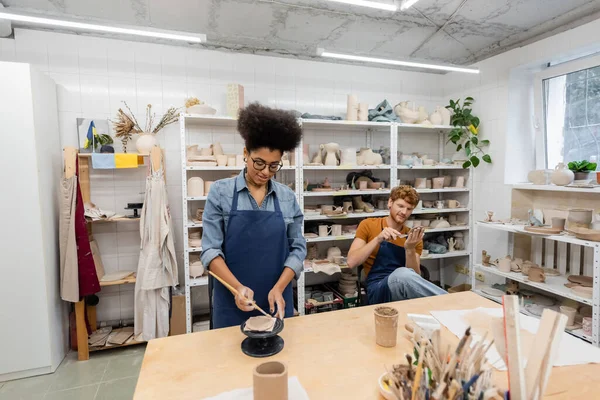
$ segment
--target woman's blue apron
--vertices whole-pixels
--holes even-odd
[[[234,184],[233,200],[226,235],[224,241],[224,251],[225,261],[229,269],[241,283],[254,291],[254,300],[264,310],[269,310],[268,294],[277,282],[285,268],[284,264],[289,254],[289,246],[286,227],[277,197],[275,193],[274,202],[275,211],[251,210],[238,210],[238,190]],[[237,308],[233,294],[219,282],[214,279],[213,306],[213,329],[239,325],[252,316],[261,315],[259,311],[245,312]],[[293,316],[293,299],[292,282],[283,291],[283,297],[285,301],[285,317]]]
[[[367,277],[366,283],[367,287],[368,301],[370,305],[384,303],[392,301],[391,292],[388,285],[388,278],[390,274],[400,267],[406,267],[406,256],[405,249],[387,241],[383,241],[380,245],[378,252],[372,267]],[[383,219],[382,221],[382,230],[383,228]]]

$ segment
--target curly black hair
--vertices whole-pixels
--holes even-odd
[[[252,103],[240,111],[238,121],[238,130],[245,142],[246,149],[250,151],[265,147],[271,150],[278,150],[282,152],[294,150],[299,144],[302,136],[302,130],[293,113],[283,110],[270,108],[257,103]]]

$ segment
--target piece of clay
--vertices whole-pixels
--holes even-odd
[[[263,316],[257,316],[249,318],[246,322],[244,329],[245,331],[264,332],[270,332],[273,330],[276,320],[276,318]]]
[[[484,250],[482,252],[482,264],[485,266],[490,266],[491,255],[487,254],[487,252],[488,251]]]
[[[569,282],[575,283],[585,287],[593,287],[593,278],[589,276],[577,275],[569,275],[567,278]]]
[[[545,281],[545,276],[543,268],[535,266],[531,266],[528,272],[528,279],[533,282],[537,282],[544,283]]]

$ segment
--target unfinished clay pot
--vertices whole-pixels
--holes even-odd
[[[593,214],[593,210],[589,209],[570,209],[568,216],[568,228],[578,227],[583,228],[589,228],[592,221]]]
[[[383,347],[396,347],[398,324],[398,311],[394,308],[386,306],[381,306],[374,309],[375,331],[377,344]]]
[[[522,270],[523,260],[520,258],[516,258],[510,262],[510,270],[514,272],[518,272]]]
[[[506,255],[506,257],[499,259],[498,262],[497,266],[499,271],[504,272],[510,272],[512,268],[511,267],[512,261],[510,257]]]
[[[528,279],[533,282],[545,283],[545,276],[544,271],[541,267],[533,266],[529,268],[528,275]]]
[[[288,373],[286,364],[276,361],[271,361],[258,365],[253,372],[253,396],[254,400],[288,400]]]
[[[445,178],[443,177],[435,177],[437,178],[433,178],[433,189],[443,189],[444,187]]]
[[[539,267],[538,265],[528,260],[525,260],[521,265],[521,271],[523,275],[527,276],[529,272],[529,270],[532,266],[535,267]]]

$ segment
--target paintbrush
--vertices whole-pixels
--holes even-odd
[[[270,318],[273,318],[273,316],[268,314],[261,308],[257,305],[255,301],[252,301],[243,296],[234,288],[221,278],[220,277],[209,270],[209,274],[219,281],[221,283],[234,294],[240,296],[253,306],[253,307],[264,315]]]

